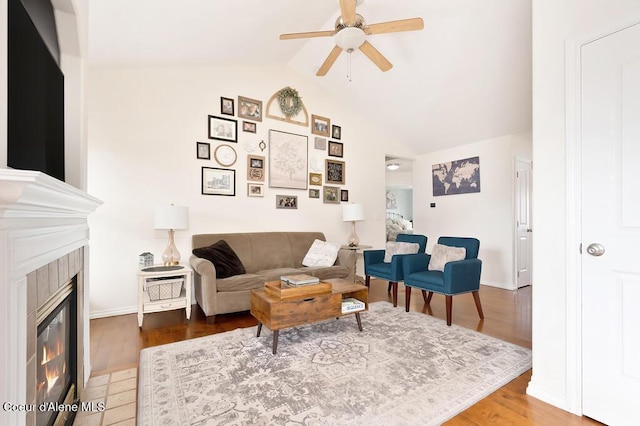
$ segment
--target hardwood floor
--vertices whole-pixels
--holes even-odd
[[[138,366],[140,349],[256,325],[257,321],[247,312],[217,316],[215,324],[209,325],[198,306],[194,304],[190,322],[186,324],[184,310],[179,310],[145,315],[142,330],[138,328],[136,314],[90,320],[92,377]],[[526,388],[531,376],[530,370],[450,420],[445,425],[597,425],[602,424],[588,418],[576,416],[526,395]],[[481,285],[480,293],[485,319],[480,320],[471,294],[453,297],[453,323],[531,349],[531,287],[526,287],[516,291],[509,291]],[[445,320],[445,297],[435,294],[429,307],[425,306],[420,291],[413,290],[411,300],[411,310],[424,313]],[[387,292],[387,282],[372,280],[368,301],[391,301],[391,296]],[[405,287],[400,283],[398,294],[398,309],[404,309]]]

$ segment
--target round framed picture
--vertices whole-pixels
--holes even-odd
[[[227,167],[232,166],[236,162],[237,158],[237,154],[233,147],[226,145],[220,145],[215,149],[214,153],[214,157],[217,162],[221,165]]]

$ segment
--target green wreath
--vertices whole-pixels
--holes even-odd
[[[301,111],[303,107],[302,101],[298,93],[294,88],[286,87],[278,92],[278,100],[281,111],[288,117],[292,117],[297,115]]]

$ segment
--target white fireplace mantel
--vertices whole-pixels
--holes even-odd
[[[103,202],[78,189],[40,172],[8,169],[0,169],[0,401],[18,404],[25,404],[27,335],[26,311],[31,289],[27,287],[27,274],[75,250],[83,248],[88,255],[89,236],[88,216]],[[25,413],[20,411],[4,412],[0,411],[1,424],[24,424]],[[83,338],[87,349],[84,353],[84,369],[90,369],[88,343],[88,332]],[[88,273],[85,282],[84,304],[88,307]],[[88,330],[88,309],[84,309],[84,315]]]
[[[102,203],[99,199],[95,198],[76,188],[40,172],[8,169],[0,169],[0,218],[35,218],[39,217],[52,218],[85,218]]]

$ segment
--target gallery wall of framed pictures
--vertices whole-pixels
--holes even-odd
[[[196,141],[196,159],[207,162],[201,168],[201,194],[206,195],[241,196],[244,192],[237,192],[237,179],[246,180],[246,197],[251,198],[273,197],[275,209],[298,209],[301,200],[317,200],[325,204],[338,204],[349,201],[349,190],[345,188],[346,181],[345,143],[342,126],[332,123],[332,119],[324,114],[311,114],[311,120],[297,121],[287,115],[287,122],[302,125],[305,129],[298,132],[285,131],[279,128],[279,123],[268,113],[263,122],[263,102],[259,99],[240,95],[236,96],[219,96],[219,110],[207,115],[207,137],[210,142]],[[286,114],[291,114],[302,109],[292,107],[292,102],[280,104]],[[297,97],[294,106],[302,106],[302,98]],[[289,88],[288,97],[292,93],[297,92]],[[242,174],[237,176],[236,171],[239,167]],[[272,97],[278,98],[279,92]],[[242,170],[246,166],[246,175]]]

